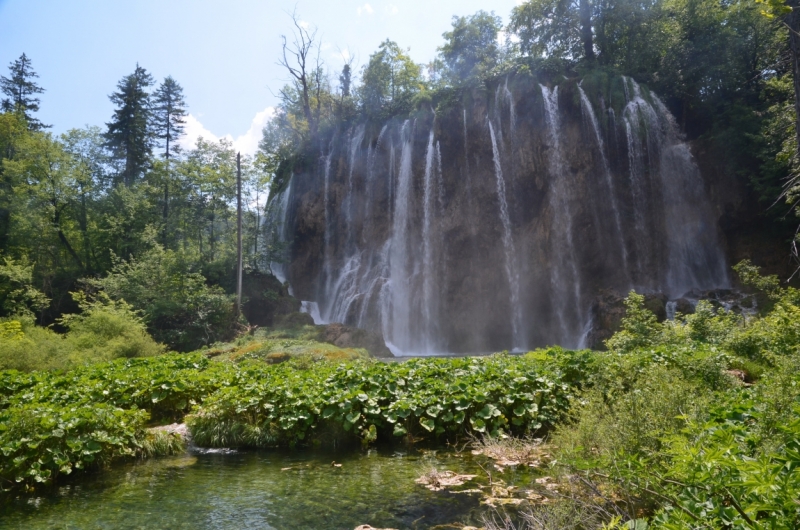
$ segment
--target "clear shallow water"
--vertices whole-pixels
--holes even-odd
[[[198,454],[150,460],[116,467],[106,472],[73,480],[43,495],[9,500],[0,508],[0,528],[51,529],[143,529],[159,528],[182,529],[352,529],[361,524],[399,529],[414,528],[422,529],[445,523],[478,523],[481,511],[478,495],[429,491],[413,481],[431,467],[463,473],[481,473],[472,458],[439,453],[408,453],[374,449],[367,452],[282,451],[223,454]],[[334,468],[332,461],[343,465]]]

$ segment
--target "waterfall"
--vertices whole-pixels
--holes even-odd
[[[351,250],[354,244],[355,233],[353,189],[353,178],[356,161],[356,156],[362,144],[365,132],[365,128],[363,124],[356,127],[351,136],[348,179],[344,210],[345,210],[347,225],[347,248]]]
[[[571,209],[572,194],[570,181],[571,175],[564,169],[560,138],[560,126],[558,100],[558,86],[551,91],[545,85],[540,85],[543,97],[549,144],[548,160],[550,169],[551,185],[549,195],[553,218],[552,233],[550,237],[551,247],[555,260],[551,267],[552,298],[559,323],[560,331],[559,343],[576,347],[586,320],[582,315],[584,311],[581,298],[581,279],[577,269],[577,257],[573,239],[573,213]]]
[[[516,350],[524,348],[524,342],[522,338],[522,313],[519,298],[519,275],[517,271],[516,254],[506,196],[506,189],[497,142],[491,121],[489,121],[489,128],[492,146],[499,210],[503,231],[503,244],[505,252],[505,268],[509,286],[512,329],[512,349]]]
[[[666,275],[661,281],[670,297],[680,296],[698,285],[703,285],[707,288],[726,287],[729,283],[725,259],[716,232],[716,225],[709,208],[701,175],[687,144],[682,141],[673,117],[657,97],[651,94],[652,103],[644,98],[640,87],[633,79],[622,77],[628,99],[623,115],[627,136],[630,178],[634,201],[637,235],[637,268],[640,276],[644,267],[641,255],[655,255],[652,233],[664,233],[666,241],[666,260],[660,264]],[[645,142],[640,141],[644,132]],[[652,212],[660,212],[659,218]]]
[[[627,277],[627,264],[628,254],[625,243],[619,208],[617,204],[616,191],[614,186],[609,163],[606,156],[605,147],[599,125],[591,103],[579,82],[578,87],[581,100],[582,111],[587,118],[592,127],[599,152],[601,156],[603,176],[614,217],[615,233],[621,255],[621,261]]]
[[[434,301],[434,279],[433,246],[431,231],[431,226],[434,210],[434,170],[435,149],[434,142],[434,132],[431,128],[426,154],[426,159],[424,179],[423,204],[423,223],[422,232],[423,252],[422,275],[422,313],[423,319],[420,332],[425,341],[425,348],[428,352],[431,346],[430,341],[431,331],[434,315],[433,305]]]
[[[329,289],[332,272],[331,239],[333,228],[331,225],[330,202],[330,177],[331,163],[333,155],[333,142],[331,142],[328,155],[325,156],[324,171],[324,192],[323,196],[324,210],[324,237],[323,260],[323,275],[325,286],[325,293],[323,293],[323,300]],[[328,300],[329,304],[333,301]],[[329,309],[330,305],[325,308]]]
[[[413,124],[407,120],[401,129],[401,139],[402,143],[392,226],[391,246],[389,256],[389,279],[387,283],[388,295],[384,296],[384,312],[390,316],[384,320],[384,336],[391,350],[403,352],[413,351],[410,322],[412,308],[411,301],[410,277],[408,249],[408,237],[411,200],[412,176]]]
[[[302,307],[311,314],[317,302],[320,322],[338,322],[382,333],[389,349],[400,355],[452,352],[482,352],[557,344],[567,347],[583,346],[594,335],[590,307],[599,290],[634,288],[662,292],[675,299],[692,289],[704,290],[727,285],[726,265],[701,175],[669,112],[657,98],[628,78],[621,79],[627,98],[615,107],[595,112],[592,93],[571,80],[552,88],[499,79],[488,100],[409,120],[341,126],[311,172],[297,174],[283,192],[271,201],[270,211],[284,224],[275,235],[292,245],[292,281],[298,293],[310,301]],[[276,273],[285,275],[288,269],[276,263]]]
[[[272,233],[268,236],[274,239],[277,244],[283,246],[289,244],[289,228],[288,218],[289,202],[291,195],[293,180],[291,177],[286,187],[273,200],[269,201],[264,221],[265,225],[272,229]],[[281,283],[285,283],[288,278],[288,256],[283,256],[283,260],[269,263],[269,267],[272,272]]]

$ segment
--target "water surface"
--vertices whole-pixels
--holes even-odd
[[[367,451],[275,451],[239,452],[228,454],[198,452],[182,456],[149,460],[115,467],[103,473],[77,478],[45,494],[8,500],[0,512],[0,528],[53,529],[142,529],[159,528],[182,529],[352,529],[361,524],[387,528],[425,528],[448,523],[475,524],[480,522],[481,509],[478,494],[432,492],[413,481],[431,467],[463,473],[481,473],[472,457],[438,452],[423,453],[375,449]],[[463,488],[476,487],[468,482]]]

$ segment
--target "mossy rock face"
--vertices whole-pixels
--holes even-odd
[[[320,330],[317,337],[317,341],[329,343],[341,348],[349,348],[364,349],[368,351],[372,357],[384,358],[395,357],[386,346],[383,337],[379,334],[362,329],[350,327],[343,324],[334,323],[323,326],[318,326]]]
[[[267,354],[264,358],[265,361],[271,364],[276,364],[287,361],[291,359],[291,355],[286,352],[273,352]]]
[[[293,312],[275,319],[275,328],[293,328],[305,326],[311,326],[315,325],[313,318],[307,313]]]

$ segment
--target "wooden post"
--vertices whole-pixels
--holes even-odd
[[[237,279],[236,302],[236,310],[237,316],[240,314],[242,301],[242,279],[243,269],[242,242],[242,212],[241,189],[241,164],[240,153],[237,153]]]

